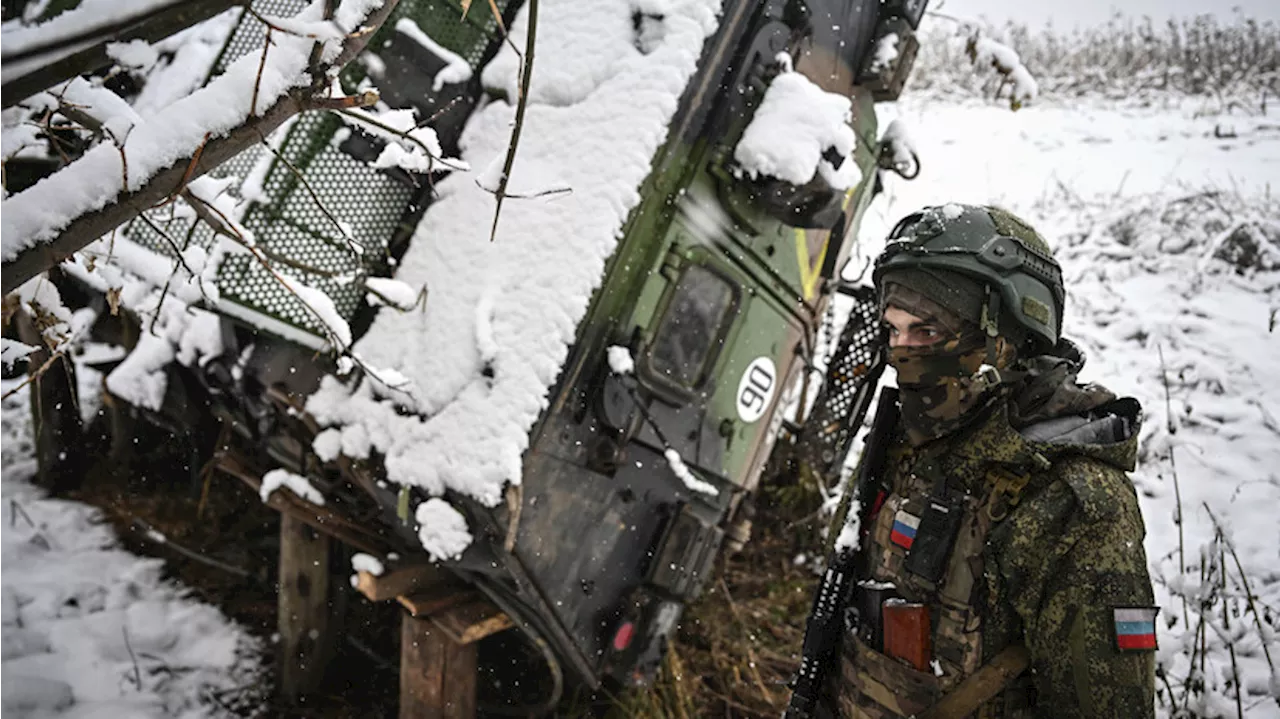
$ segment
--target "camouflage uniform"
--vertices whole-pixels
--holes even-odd
[[[844,637],[840,671],[830,689],[838,715],[860,719],[883,719],[920,714],[1011,645],[1024,645],[1030,666],[972,716],[1017,718],[1154,717],[1154,653],[1150,647],[1121,649],[1119,621],[1135,610],[1154,627],[1154,598],[1142,544],[1145,531],[1134,490],[1126,473],[1134,468],[1141,409],[1133,399],[1118,399],[1101,387],[1074,382],[1084,357],[1065,339],[1047,353],[1024,333],[1005,343],[1009,334],[963,332],[945,342],[923,348],[895,347],[889,355],[903,389],[901,416],[880,473],[878,496],[860,498],[864,506],[858,597],[864,609]],[[868,619],[867,606],[878,606],[886,595],[890,602],[922,604],[928,613],[930,666],[921,671],[882,652],[881,618]],[[909,559],[924,515],[939,504],[952,506],[961,517],[942,572],[926,579]],[[889,293],[919,313],[932,304],[891,285]],[[951,279],[944,271],[933,275],[945,283]],[[1018,352],[1034,357],[1018,362]]]

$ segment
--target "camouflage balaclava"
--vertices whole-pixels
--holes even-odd
[[[934,269],[912,269],[886,273],[882,283],[882,305],[891,305],[934,323],[947,335],[931,345],[890,348],[889,362],[897,371],[902,420],[910,442],[919,445],[954,432],[968,422],[979,408],[985,405],[1001,382],[1002,372],[1016,360],[1015,342],[1001,335],[992,341],[978,328],[986,290],[980,282],[958,273]]]

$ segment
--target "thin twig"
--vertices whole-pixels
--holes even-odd
[[[39,529],[27,512],[20,506],[16,500],[10,499],[11,515],[11,527],[16,526],[16,519],[20,514],[33,530],[39,531]]]
[[[377,128],[411,142],[420,148],[429,161],[429,173],[436,162],[451,170],[460,171],[466,169],[460,166],[451,164],[444,158],[434,156],[431,151],[424,143],[407,132],[386,124],[368,114],[355,112],[344,108],[331,109],[337,113]]]
[[[1220,541],[1219,551],[1220,555],[1220,577],[1222,597],[1223,638],[1227,646],[1231,660],[1233,681],[1238,715],[1236,719],[1243,719],[1242,690],[1238,665],[1234,644],[1230,637],[1230,619],[1229,604],[1227,600],[1225,550],[1222,549],[1222,544],[1225,544],[1225,537],[1219,532],[1218,536]]]
[[[40,379],[44,374],[59,358],[63,357],[64,352],[60,350],[49,357],[35,373],[31,374],[20,384],[6,392],[0,397],[0,401],[7,399],[14,394],[26,387],[32,382]]]
[[[244,569],[220,561],[194,551],[174,542],[141,518],[128,516],[132,524],[136,525],[142,530],[141,535],[153,543],[171,548],[180,554],[190,559],[244,578],[252,578],[252,573]]]
[[[187,263],[180,248],[177,243],[164,229],[160,227],[145,213],[140,213],[139,218],[141,219],[169,245],[175,256],[177,263],[194,279],[198,280],[199,276]],[[209,297],[204,292],[203,283],[197,282],[199,288],[206,301],[211,301]]]
[[[512,170],[519,141],[523,126],[532,74],[536,36],[538,0],[529,0],[527,21],[528,25],[525,53],[522,59],[522,76],[513,129],[496,195],[495,213],[491,229],[491,243],[496,239],[496,233],[502,205]]]
[[[269,24],[265,33],[265,38],[259,66],[255,79],[251,97],[251,107],[250,116],[257,116],[257,103],[261,81],[271,42],[271,34],[274,28]],[[246,4],[255,15],[257,15],[250,6]]]
[[[1171,406],[1171,396],[1168,375],[1161,345],[1157,344],[1158,355],[1161,365],[1161,372],[1166,402],[1166,417],[1167,429],[1171,439],[1169,447],[1169,457],[1173,482],[1175,491],[1176,510],[1176,522],[1178,529],[1178,539],[1179,574],[1184,573],[1186,568],[1185,557],[1184,516],[1172,437],[1176,433]],[[1184,627],[1189,628],[1189,613],[1187,599],[1184,593],[1180,593],[1183,609]]]
[[[323,203],[317,193],[301,171],[275,148],[262,137],[262,145],[280,162],[288,169],[307,191],[313,202],[320,211],[334,226],[347,245],[347,249],[356,257],[362,256],[364,251],[363,246],[359,245],[349,231]]]
[[[122,624],[122,631],[125,645],[132,661],[134,672],[134,682],[137,690],[142,691],[142,682],[140,670],[137,658],[131,645],[127,628],[127,625]]]
[[[1224,537],[1224,542],[1229,550],[1241,579],[1241,584],[1245,591],[1248,609],[1253,613],[1260,637],[1265,637],[1261,616],[1257,609],[1256,595],[1252,591],[1249,581],[1233,542],[1225,541],[1225,536],[1222,525],[1207,503],[1203,502],[1204,507],[1215,527],[1218,534]],[[1275,667],[1266,641],[1263,641],[1261,646],[1271,672],[1275,674]]]

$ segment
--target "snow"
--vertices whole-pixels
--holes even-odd
[[[898,46],[900,39],[896,33],[889,33],[878,40],[875,46],[871,67],[872,73],[879,73],[888,68],[899,56]]]
[[[364,553],[354,553],[351,558],[351,565],[353,570],[357,572],[366,572],[374,576],[381,576],[384,572],[384,566],[381,560],[371,555]]]
[[[467,60],[432,40],[411,18],[401,18],[395,25],[396,30],[425,48],[438,58],[446,62],[446,67],[439,71],[436,75],[433,82],[433,92],[439,92],[445,84],[454,84],[468,82],[472,76],[472,69]]]
[[[635,369],[635,363],[631,351],[626,347],[615,345],[609,347],[607,351],[607,359],[611,370],[614,374],[623,375],[633,374]]]
[[[63,350],[73,338],[72,327],[73,315],[63,303],[58,289],[49,281],[43,277],[35,277],[22,285],[15,293],[22,309],[31,317],[36,327],[41,329],[41,336],[47,346],[56,351]]]
[[[6,370],[10,369],[17,361],[40,349],[18,341],[7,338],[0,338],[0,360]]]
[[[284,272],[277,272],[275,276],[302,302],[329,333],[331,343],[339,352],[344,351],[351,346],[352,338],[350,327],[336,307],[333,301],[327,294],[308,285]]]
[[[370,277],[365,280],[365,287],[368,292],[367,296],[371,304],[387,304],[403,311],[408,311],[419,303],[420,291],[403,282],[389,278],[375,277]]]
[[[312,444],[312,449],[321,461],[326,462],[336,460],[342,452],[342,431],[330,428],[318,433]]]
[[[307,478],[282,469],[278,468],[267,472],[263,477],[259,490],[261,500],[265,503],[275,491],[283,487],[289,490],[302,499],[320,506],[325,506],[325,500],[323,496],[310,482]]]
[[[826,92],[797,71],[783,71],[774,78],[753,118],[734,151],[734,160],[748,177],[772,176],[795,185],[803,185],[819,174],[835,189],[845,190],[857,185],[862,174],[851,158],[856,144],[855,134],[849,125],[852,109],[851,99],[838,94]],[[837,168],[823,156],[832,148],[842,160]]]
[[[858,501],[854,499],[850,504],[844,522],[833,546],[836,551],[854,550],[858,549],[860,542],[860,523],[861,519]]]
[[[883,246],[883,238],[900,217],[923,206],[958,202],[999,204],[1023,216],[1050,241],[1063,265],[1068,293],[1065,334],[1081,343],[1090,357],[1082,377],[1139,399],[1146,411],[1138,470],[1133,474],[1147,530],[1145,546],[1160,608],[1158,658],[1181,701],[1195,639],[1200,598],[1210,602],[1204,696],[1191,696],[1192,707],[1223,707],[1223,716],[1236,715],[1226,638],[1235,637],[1246,717],[1280,718],[1272,676],[1261,648],[1265,641],[1274,660],[1280,652],[1273,628],[1255,628],[1230,550],[1226,550],[1230,604],[1241,609],[1228,630],[1221,624],[1222,602],[1200,578],[1201,557],[1214,566],[1228,545],[1215,542],[1215,518],[1224,526],[1257,599],[1273,608],[1280,603],[1280,566],[1273,508],[1280,503],[1280,362],[1280,335],[1269,326],[1280,304],[1280,276],[1276,264],[1280,211],[1275,194],[1276,167],[1280,167],[1280,134],[1273,117],[1205,112],[1204,102],[1174,100],[1148,107],[1095,100],[1060,107],[1050,96],[1015,114],[973,99],[927,101],[905,95],[898,104],[878,106],[881,121],[910,120],[924,169],[913,183],[886,175],[886,192],[869,208],[851,268],[859,268]],[[1236,126],[1238,138],[1216,138],[1213,129],[1227,119]],[[1253,267],[1241,247],[1261,241]],[[1187,568],[1179,572],[1179,515]],[[1176,464],[1181,508],[1174,487],[1170,451]],[[1182,596],[1188,597],[1190,629],[1184,620]],[[1158,703],[1160,717],[1170,717],[1169,705]],[[1166,406],[1164,378],[1168,377],[1170,400]]]
[[[159,53],[155,47],[142,39],[136,39],[126,43],[118,42],[107,43],[105,49],[107,56],[122,67],[134,70],[146,71],[153,67],[159,59]]]
[[[219,54],[241,13],[240,8],[231,8],[216,17],[189,28],[153,44],[153,48],[163,55],[147,75],[146,82],[138,96],[133,101],[133,107],[141,115],[149,115],[192,93],[206,81]],[[166,59],[165,54],[172,54],[172,59]]]
[[[419,526],[418,531],[419,540],[434,562],[457,558],[472,541],[465,518],[445,500],[433,497],[420,504],[415,511],[415,519]]]
[[[6,511],[3,542],[3,655],[1,687],[5,717],[179,717],[190,719],[226,714],[220,705],[257,704],[251,688],[265,668],[260,661],[261,644],[214,608],[191,597],[188,591],[164,579],[163,561],[136,556],[122,549],[113,530],[98,511],[79,502],[50,498],[30,483],[35,471],[28,391],[17,392],[3,402],[3,477],[0,487]],[[0,386],[7,393],[22,380],[5,380]]]
[[[664,455],[671,469],[687,488],[692,491],[714,496],[718,495],[718,489],[712,484],[695,476],[687,466],[678,452],[674,449],[669,448],[664,451]]]
[[[574,189],[551,200],[507,200],[494,243],[489,238],[495,198],[466,176],[453,175],[435,184],[439,197],[427,212],[399,268],[395,279],[432,292],[424,312],[381,312],[355,349],[369,365],[401,372],[407,380],[404,391],[389,391],[366,381],[352,387],[327,377],[306,408],[322,425],[363,425],[373,449],[384,455],[390,481],[421,488],[434,497],[450,489],[492,506],[502,500],[504,484],[521,482],[521,455],[528,445],[528,432],[541,413],[625,219],[640,198],[638,191],[700,54],[704,38],[715,29],[718,0],[673,0],[665,5],[662,37],[644,53],[637,49],[631,1],[612,0],[583,3],[562,0],[541,3],[535,64],[524,129],[511,179],[514,187],[536,187],[549,177]],[[463,159],[473,167],[487,167],[508,149],[514,104],[495,100],[475,112],[462,136]],[[509,47],[502,50],[481,76],[485,86],[504,88],[513,100],[519,61]],[[517,45],[526,33],[523,11],[510,27]],[[460,547],[442,551],[435,535],[428,535],[437,557],[460,552]]]

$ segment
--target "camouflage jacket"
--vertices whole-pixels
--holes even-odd
[[[973,605],[980,616],[981,661],[987,661],[1012,643],[1023,643],[1030,652],[1031,667],[978,713],[978,717],[1056,718],[1130,717],[1141,719],[1154,716],[1154,651],[1120,649],[1116,609],[1150,612],[1154,599],[1142,542],[1145,532],[1134,489],[1126,473],[1134,468],[1140,408],[1134,400],[1106,401],[1085,416],[1071,414],[1046,420],[1042,412],[1031,425],[1015,431],[1009,419],[1023,410],[1016,402],[998,401],[969,427],[915,449],[901,438],[889,449],[881,486],[892,500],[895,494],[920,490],[912,481],[923,458],[933,458],[948,482],[960,482],[968,494],[990,493],[992,467],[1012,468],[1026,483],[1017,494],[1016,505],[1004,505],[989,528],[979,559],[983,580],[974,579]],[[841,672],[845,686],[834,688],[844,716],[894,716],[851,709],[849,694],[857,656],[849,650],[852,641],[846,635]],[[864,539],[863,553],[879,551],[873,537]],[[929,601],[907,587],[903,593],[909,601]],[[935,657],[943,649],[935,635]],[[942,682],[942,693],[955,685]]]

